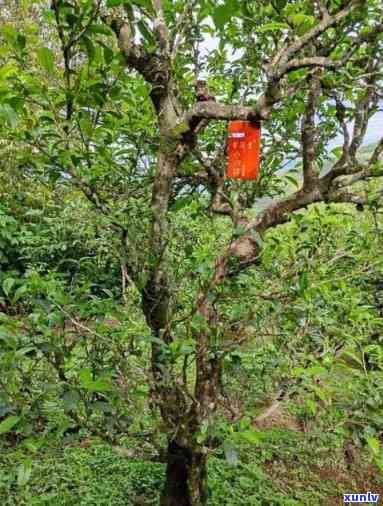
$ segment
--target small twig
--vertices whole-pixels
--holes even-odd
[[[66,315],[73,324],[74,325],[79,328],[98,338],[104,341],[104,337],[99,334],[95,331],[73,318],[69,312],[65,310],[62,306],[57,303],[53,301],[51,301],[52,304],[57,307],[60,311]]]

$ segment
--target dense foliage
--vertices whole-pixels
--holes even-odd
[[[1,504],[157,504],[163,483],[162,505],[243,504],[328,504],[348,488],[382,491],[383,451],[383,282],[381,190],[383,139],[366,146],[364,140],[369,121],[379,110],[382,93],[381,59],[382,47],[382,6],[379,0],[341,2],[153,1],[3,1],[0,32],[0,494]],[[262,165],[259,180],[247,182],[224,179],[226,120],[238,118],[262,121]],[[181,455],[179,470],[174,465],[174,454]]]

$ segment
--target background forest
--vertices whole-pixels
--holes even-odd
[[[341,505],[343,492],[383,492],[383,196],[382,57],[382,0],[283,1],[209,0],[0,0],[0,504],[5,505],[151,505]],[[256,182],[225,179],[227,122],[236,119],[256,121],[262,127],[262,169]]]

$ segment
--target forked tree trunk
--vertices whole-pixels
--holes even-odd
[[[161,506],[203,506],[207,504],[207,460],[206,455],[191,449],[180,446],[175,441],[171,441],[168,446],[166,477],[165,483],[161,499]]]

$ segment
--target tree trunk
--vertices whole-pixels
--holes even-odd
[[[207,459],[205,455],[190,448],[180,446],[175,441],[171,441],[168,446],[167,461],[166,480],[161,499],[161,506],[203,506],[207,504]]]

